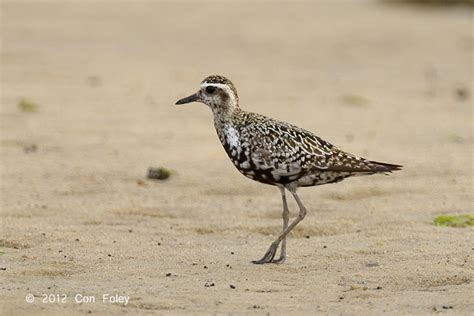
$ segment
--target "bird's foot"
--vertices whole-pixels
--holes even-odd
[[[263,257],[259,260],[252,261],[252,263],[256,264],[260,264],[273,263],[273,258],[274,258],[278,247],[278,243],[272,243],[271,245]]]
[[[275,259],[270,262],[276,264],[281,264],[285,262],[286,260],[286,256],[281,256],[277,259]]]

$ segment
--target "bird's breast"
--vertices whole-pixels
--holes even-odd
[[[221,131],[218,131],[219,137],[222,144],[229,157],[236,166],[238,165],[235,163],[242,159],[244,159],[243,154],[242,142],[241,140],[239,131],[231,125],[224,125]]]
[[[219,138],[225,150],[235,167],[243,174],[250,177],[253,173],[252,169],[254,167],[252,162],[250,153],[249,142],[246,138],[246,134],[241,132],[237,129],[231,125],[226,125],[219,131],[218,129]]]
[[[268,184],[273,184],[278,183],[280,179],[275,179],[275,178],[270,167],[262,165],[260,161],[256,160],[255,153],[253,156],[250,149],[250,142],[251,144],[250,136],[245,129],[239,130],[231,126],[225,126],[222,129],[218,130],[219,138],[227,154],[238,171],[246,177],[256,181]]]

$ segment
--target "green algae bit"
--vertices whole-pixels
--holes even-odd
[[[38,106],[35,102],[25,99],[21,99],[18,103],[18,108],[23,112],[37,112],[38,110]]]
[[[436,226],[458,227],[465,227],[474,226],[474,215],[472,214],[466,214],[462,215],[441,215],[435,218],[434,222]]]

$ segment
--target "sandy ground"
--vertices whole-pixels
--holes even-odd
[[[1,120],[1,173],[0,304],[3,314],[110,313],[159,314],[258,313],[390,314],[469,313],[473,311],[474,229],[434,227],[433,220],[439,214],[473,213],[472,57],[474,45],[471,10],[465,7],[434,8],[390,5],[364,1],[268,2],[257,4],[236,1],[228,4],[188,2],[36,2],[2,1]],[[289,238],[289,258],[285,264],[257,266],[249,262],[262,256],[280,229],[281,200],[277,189],[245,179],[232,167],[215,134],[210,111],[199,103],[176,108],[174,101],[195,91],[201,79],[216,72],[232,78],[240,93],[241,107],[303,126],[346,150],[377,160],[405,165],[405,169],[390,176],[359,177],[334,185],[302,189],[299,194],[311,212]],[[168,181],[145,180],[149,166],[165,166],[175,172]],[[102,303],[102,294],[117,294],[131,297],[127,305]],[[38,104],[37,113],[21,112],[17,105],[22,97]],[[43,303],[43,294],[67,294],[66,303]],[[75,294],[96,296],[96,303],[75,303]],[[25,303],[26,294],[34,294],[35,303]],[[294,217],[298,208],[291,200],[291,213]]]

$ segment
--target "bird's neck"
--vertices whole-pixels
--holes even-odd
[[[230,106],[218,107],[212,109],[214,118],[214,123],[216,130],[220,130],[224,128],[224,126],[229,125],[229,123],[231,126],[234,118],[241,110],[238,106],[239,105],[228,105]]]
[[[218,136],[220,141],[228,155],[231,156],[232,154],[232,149],[235,149],[240,146],[239,135],[239,129],[237,125],[238,119],[239,114],[244,112],[237,107],[229,111],[213,111],[214,115],[214,125]]]

